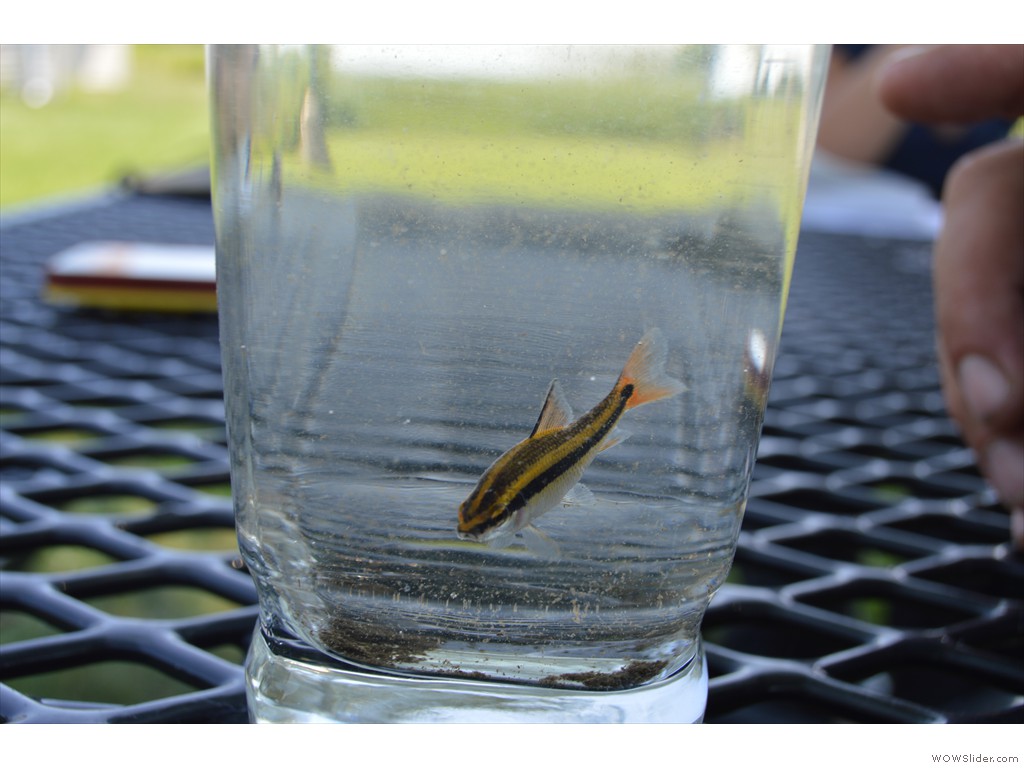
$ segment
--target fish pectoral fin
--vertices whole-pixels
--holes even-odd
[[[561,556],[561,551],[559,545],[545,533],[532,525],[526,525],[521,532],[527,549],[530,553],[539,558],[549,560],[558,560]]]
[[[580,505],[592,503],[596,501],[594,494],[583,483],[577,483],[573,488],[568,491],[562,501],[563,505]]]
[[[489,548],[498,549],[504,549],[509,547],[513,544],[517,534],[511,530],[506,530],[501,532],[487,541],[486,544]]]
[[[557,379],[553,379],[551,383],[536,425],[530,435],[532,437],[540,432],[551,429],[564,427],[573,422],[573,413]]]

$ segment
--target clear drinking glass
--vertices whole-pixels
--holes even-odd
[[[704,711],[707,675],[698,631],[706,606],[728,573],[740,526],[787,294],[828,49],[805,46],[679,46],[215,46],[210,50],[219,303],[234,499],[241,550],[258,588],[261,614],[247,663],[250,713],[257,721],[699,721]]]

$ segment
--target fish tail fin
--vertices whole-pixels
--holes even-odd
[[[664,368],[667,357],[667,343],[659,329],[653,327],[643,337],[634,348],[620,376],[616,386],[620,388],[629,385],[633,385],[633,392],[625,404],[627,410],[646,403],[675,396],[686,389],[682,382],[668,375]]]

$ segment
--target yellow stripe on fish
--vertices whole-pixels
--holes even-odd
[[[636,344],[612,391],[592,409],[575,421],[557,380],[552,381],[538,420],[530,436],[502,455],[484,472],[473,491],[459,509],[457,531],[459,538],[504,545],[519,531],[527,531],[544,538],[532,525],[532,521],[557,505],[578,482],[597,454],[626,438],[616,427],[624,412],[643,404],[674,396],[685,389],[681,382],[669,376],[664,369],[668,346],[657,328],[651,330]]]

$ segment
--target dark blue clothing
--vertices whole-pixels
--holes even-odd
[[[964,127],[967,131],[950,142],[927,126],[911,123],[906,132],[884,162],[885,167],[918,179],[927,184],[937,199],[940,195],[946,174],[958,158],[970,151],[1006,137],[1013,124],[1011,120],[994,119]]]
[[[979,123],[961,126],[954,137],[943,136],[932,126],[910,123],[906,131],[888,155],[879,165],[919,180],[928,186],[937,199],[940,195],[946,175],[958,158],[971,151],[1006,137],[1015,121],[1006,119],[993,119]],[[835,45],[834,50],[853,62],[870,49],[871,45]]]

